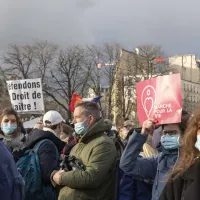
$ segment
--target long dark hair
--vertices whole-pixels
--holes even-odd
[[[173,171],[170,175],[170,178],[171,180],[176,178],[180,176],[190,167],[194,164],[195,160],[196,157],[200,154],[199,150],[195,148],[195,144],[197,140],[197,137],[198,125],[200,121],[200,108],[198,108],[193,114],[188,121],[187,127],[183,140],[183,146],[181,149],[181,155],[178,163]]]

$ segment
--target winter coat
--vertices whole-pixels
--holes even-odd
[[[23,200],[24,198],[24,181],[23,179],[17,170],[15,163],[11,154],[7,147],[0,141],[0,150],[1,154],[0,159],[0,197],[1,195],[0,199],[3,200]]]
[[[195,164],[194,164],[180,177],[172,181],[168,181],[164,190],[160,198],[160,200],[199,200],[200,198],[200,188],[199,190],[200,182],[200,160],[198,159]]]
[[[148,183],[143,180],[138,180],[131,176],[126,175],[122,170],[122,177],[120,183],[120,192],[119,190],[120,195],[119,196],[119,200],[151,200],[152,192],[152,183]]]
[[[131,137],[130,136],[129,142],[125,150],[122,155],[122,157],[120,163],[120,167],[127,175],[132,176],[135,178],[151,180],[154,181],[152,193],[152,200],[158,200],[161,194],[166,183],[168,177],[167,175],[173,168],[177,160],[178,154],[178,150],[169,151],[165,151],[159,154],[153,156],[149,158],[140,158],[138,157],[142,149],[143,145],[146,141],[147,140],[147,136],[145,136],[135,131]]]
[[[26,145],[27,149],[31,149],[33,148],[35,144],[44,139],[48,139],[52,141],[55,145],[54,147],[54,145],[48,141],[45,142],[39,147],[38,152],[39,159],[40,163],[40,165],[42,180],[47,184],[51,183],[50,178],[51,174],[54,170],[59,169],[59,159],[55,158],[57,157],[55,146],[58,148],[57,149],[60,154],[61,152],[64,147],[65,143],[63,142],[51,132],[49,131],[44,131],[40,129],[34,129],[28,136]]]
[[[58,200],[112,200],[114,193],[115,170],[116,164],[116,149],[113,140],[107,136],[104,132],[108,129],[108,125],[103,121],[105,120],[101,119],[93,125],[88,131],[87,133],[82,136],[79,141],[72,150],[70,154],[81,160],[86,168],[84,171],[79,170],[75,171],[64,172],[61,176],[61,185],[65,185],[60,191]]]

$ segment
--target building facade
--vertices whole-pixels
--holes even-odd
[[[192,112],[193,110],[199,106],[200,100],[200,70],[199,65],[200,67],[200,61],[196,59],[196,56],[191,54],[186,54],[188,55],[185,55],[169,57],[169,67],[171,72],[176,73],[180,73],[181,77],[182,92],[183,108],[183,109],[189,111],[187,112]]]

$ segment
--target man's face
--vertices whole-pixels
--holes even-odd
[[[183,141],[182,142],[181,131],[178,124],[166,124],[168,125],[164,125],[162,134],[161,141],[162,146],[166,149],[175,149],[179,148]]]
[[[129,131],[133,128],[132,124],[128,123],[125,121],[123,124],[123,125],[120,130],[120,137],[124,140],[125,140]]]
[[[127,132],[128,133],[133,127],[132,123],[129,119],[128,121],[125,121],[122,128],[122,132],[125,132],[123,133]]]
[[[74,116],[73,123],[76,124],[74,123],[84,122],[84,125],[89,128],[93,126],[96,121],[95,120],[94,116],[91,115],[87,116],[84,114],[84,110],[85,112],[84,108],[80,107],[76,107],[74,111]]]
[[[174,135],[180,135],[181,133],[181,131],[178,125],[179,124],[168,124],[164,126],[162,135],[167,135],[165,134]]]
[[[84,114],[84,108],[80,107],[76,107],[74,111],[74,116],[73,123],[77,123],[85,121],[87,119],[85,115]]]
[[[63,131],[62,123],[63,122],[59,123],[56,129],[54,130],[58,138],[60,138],[60,135]]]

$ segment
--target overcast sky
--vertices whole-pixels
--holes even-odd
[[[165,1],[159,0],[72,0],[0,0],[1,4],[0,9],[0,51],[5,50],[9,44],[15,43],[18,44],[28,44],[35,38],[47,40],[58,44],[64,46],[72,44],[101,44],[105,42],[118,42],[128,49],[134,49],[137,45],[144,44],[157,44],[162,45],[166,53],[170,55],[188,53],[194,53],[200,56],[200,0],[169,0]]]

